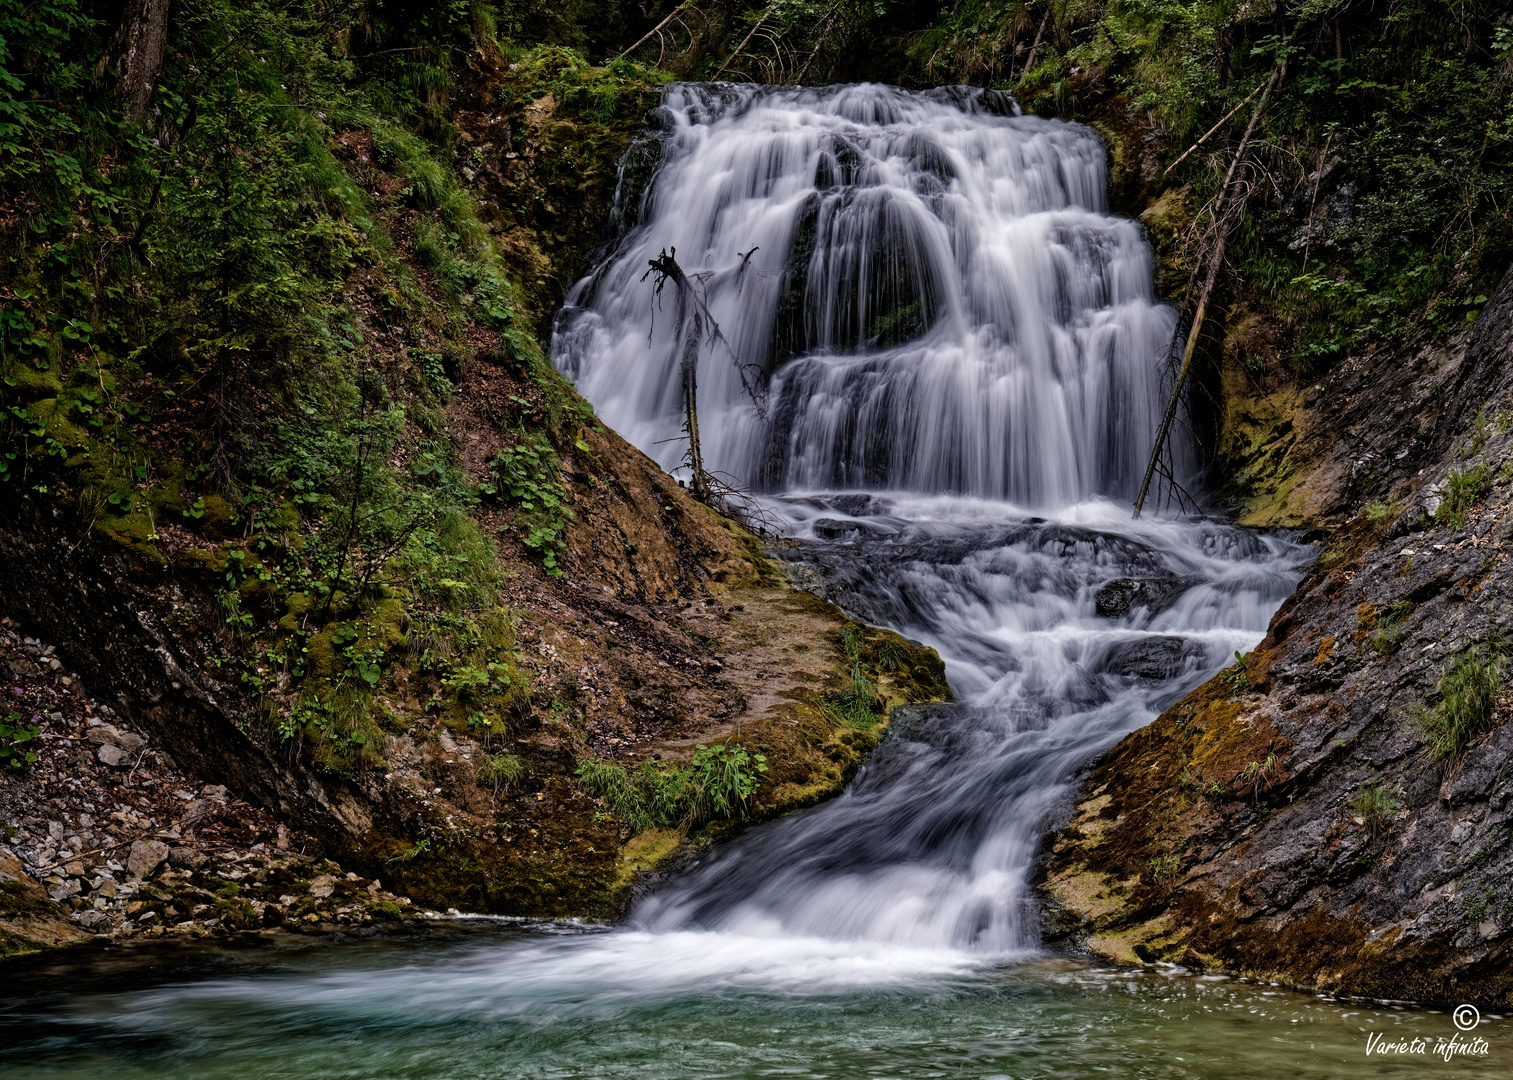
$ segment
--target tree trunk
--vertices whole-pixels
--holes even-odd
[[[112,51],[118,72],[116,96],[126,117],[135,122],[143,122],[147,117],[163,61],[167,35],[170,0],[128,0],[112,44]]]

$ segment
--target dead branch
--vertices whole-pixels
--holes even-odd
[[[1134,518],[1139,518],[1181,398],[1183,388],[1190,372],[1210,300],[1224,261],[1229,236],[1236,221],[1243,217],[1244,207],[1253,185],[1245,185],[1233,212],[1228,212],[1229,198],[1238,168],[1247,155],[1254,132],[1272,91],[1280,81],[1285,68],[1283,63],[1277,63],[1250,118],[1228,169],[1215,206],[1216,241],[1209,258],[1208,270],[1193,317],[1182,361],[1167,408],[1163,416],[1134,508]]]
[[[718,80],[720,76],[741,53],[747,45],[778,6],[775,0],[763,13],[734,51],[711,77],[711,81]]]
[[[722,345],[735,364],[744,389],[751,398],[759,416],[765,416],[766,395],[760,381],[760,370],[753,365],[743,365],[727,341],[704,301],[701,290],[676,261],[674,247],[662,251],[657,258],[649,260],[649,267],[640,280],[653,277],[655,301],[669,281],[673,284],[676,296],[675,316],[677,337],[681,343],[679,362],[685,412],[684,428],[689,443],[685,459],[691,475],[690,491],[701,501],[720,509],[729,501],[724,492],[734,491],[716,480],[703,465],[697,408],[697,367],[700,347],[705,342]]]
[[[841,5],[841,0],[837,0],[832,6],[826,17],[821,23],[816,35],[816,41],[813,49],[794,79],[795,85],[802,85],[803,80],[825,41],[825,34]]]
[[[654,28],[617,56],[616,59],[623,58],[640,47],[653,36],[658,34],[677,16],[686,9],[693,6],[695,0],[686,0],[675,8],[658,24]]]
[[[1226,123],[1267,84],[1259,84],[1256,88],[1222,118],[1216,124],[1164,170],[1163,177],[1174,169],[1199,148]]]

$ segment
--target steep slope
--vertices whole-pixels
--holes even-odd
[[[1513,998],[1508,946],[1513,938],[1513,854],[1506,842],[1513,814],[1511,707],[1497,677],[1513,595],[1508,508],[1513,491],[1513,280],[1508,274],[1461,348],[1418,353],[1378,352],[1357,371],[1339,371],[1325,401],[1316,396],[1300,438],[1322,443],[1312,467],[1299,469],[1317,522],[1339,521],[1313,570],[1277,614],[1262,645],[1106,754],[1092,769],[1069,824],[1051,839],[1046,863],[1047,935],[1122,962],[1172,961],[1197,968],[1231,970],[1318,990],[1402,999],[1475,1001],[1504,1008]],[[1365,503],[1360,470],[1377,463],[1379,502]]]

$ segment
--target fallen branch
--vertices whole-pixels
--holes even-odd
[[[677,301],[675,310],[676,332],[681,344],[679,367],[685,413],[685,429],[690,443],[684,459],[691,473],[690,490],[701,502],[711,505],[728,503],[727,495],[734,490],[715,479],[703,465],[697,408],[697,367],[700,347],[705,340],[723,345],[734,361],[743,385],[760,415],[765,415],[765,399],[759,382],[749,374],[753,365],[742,365],[711,314],[698,289],[676,261],[674,248],[662,250],[657,258],[649,260],[649,267],[642,278],[653,277],[655,300],[669,281],[674,285]]]
[[[711,77],[711,81],[718,80],[720,76],[737,58],[760,29],[770,15],[776,10],[777,2],[775,0],[764,12],[735,50]]]
[[[804,65],[797,74],[794,80],[795,85],[802,85],[803,80],[825,41],[825,34],[830,24],[840,7],[841,0],[837,0],[817,31],[815,44]]]
[[[632,45],[616,56],[615,59],[624,58],[666,27],[673,19],[686,9],[693,6],[694,0],[684,0],[684,2],[675,8],[658,24],[650,31]]]
[[[1033,68],[1036,54],[1042,41],[1052,13],[1052,8],[1049,3],[1031,48],[1029,52],[1025,67],[1022,72],[1019,81],[1023,82]]]
[[[1241,199],[1236,213],[1225,213],[1226,202],[1240,164],[1248,153],[1253,134],[1272,90],[1278,84],[1285,68],[1279,63],[1274,69],[1250,118],[1224,180],[1213,212],[1217,228],[1217,240],[1210,256],[1208,271],[1194,314],[1183,357],[1168,405],[1162,419],[1134,508],[1133,518],[1140,517],[1156,467],[1170,431],[1193,361],[1210,300],[1225,256],[1229,235],[1236,220],[1243,216],[1244,206],[1249,196],[1249,187]]]
[[[1179,165],[1198,149],[1256,95],[1266,84],[1258,84],[1258,86],[1180,156],[1163,170],[1163,177]]]

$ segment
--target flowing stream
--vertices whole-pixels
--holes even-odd
[[[878,86],[770,90],[722,85],[669,87],[654,131],[625,158],[617,207],[622,232],[597,270],[575,288],[558,322],[553,355],[610,424],[674,471],[683,460],[678,305],[644,278],[648,260],[673,248],[722,333],[701,343],[698,376],[705,462],[756,496],[800,543],[783,551],[795,578],[861,617],[932,645],[945,659],[955,704],[897,710],[887,738],[841,798],[750,831],[642,900],[625,927],[537,927],[470,918],[418,939],[210,954],[140,970],[18,980],[0,1016],[0,1074],[87,1077],[916,1077],[1080,1076],[1221,1077],[1422,1075],[1424,1061],[1367,1057],[1367,1034],[1449,1036],[1446,1015],[1325,1000],[1167,968],[1121,973],[1054,958],[1041,947],[1030,879],[1039,838],[1069,802],[1078,768],[1258,639],[1310,556],[1299,544],[1209,521],[1131,520],[1128,511],[1162,405],[1161,366],[1175,316],[1152,297],[1151,256],[1135,224],[1106,213],[1104,149],[1091,129],[1025,116],[1003,95],[959,88],[915,94]],[[1448,1075],[1501,1075],[1494,1060],[1433,1065]],[[1176,474],[1191,474],[1191,448],[1175,446]],[[1497,1047],[1509,1024],[1479,1032]]]

